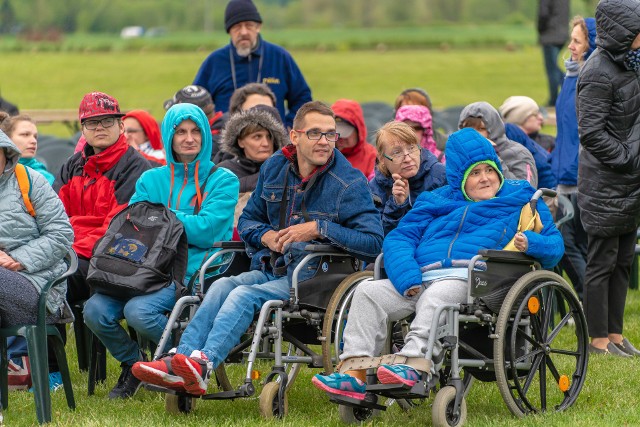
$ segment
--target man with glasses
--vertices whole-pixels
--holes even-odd
[[[296,115],[290,135],[291,143],[274,153],[261,168],[257,185],[239,220],[238,229],[252,260],[251,270],[236,276],[219,279],[211,285],[199,309],[181,337],[179,346],[166,357],[155,362],[137,362],[133,368],[134,375],[147,382],[196,395],[205,395],[211,371],[225,360],[229,352],[239,341],[264,303],[269,300],[288,299],[291,273],[305,255],[304,248],[309,242],[335,245],[365,261],[372,262],[380,251],[383,235],[380,216],[375,206],[366,180],[334,147],[339,137],[333,112],[327,105],[316,101],[304,104]],[[308,269],[299,276],[300,282],[314,276],[316,269]]]
[[[336,143],[336,147],[347,159],[353,167],[361,171],[369,180],[373,178],[376,156],[376,148],[366,142],[367,134],[363,112],[359,103],[353,100],[345,99],[338,99],[331,107],[336,116],[336,127],[340,137]]]
[[[217,111],[227,112],[233,91],[249,83],[265,83],[274,92],[277,100],[276,106],[287,127],[291,127],[293,118],[301,105],[311,100],[311,91],[293,57],[282,47],[264,41],[260,35],[262,20],[256,7],[251,0],[231,0],[227,5],[225,12],[225,28],[231,39],[231,43],[211,53],[202,64],[192,84],[204,87],[210,92]],[[285,110],[285,100],[287,104],[288,111]]]
[[[87,143],[81,151],[73,155],[62,167],[54,183],[54,189],[58,194],[64,205],[74,230],[75,238],[73,247],[79,258],[78,271],[68,278],[67,300],[72,304],[90,297],[90,289],[86,282],[87,272],[94,245],[104,235],[112,217],[127,205],[134,192],[137,179],[152,166],[134,148],[129,146],[124,135],[124,126],[118,101],[109,95],[99,92],[93,92],[85,95],[79,107],[79,117],[82,127],[82,133]]]

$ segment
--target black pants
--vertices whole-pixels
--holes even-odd
[[[88,299],[90,296],[90,288],[86,281],[89,264],[89,260],[82,257],[78,257],[78,267],[75,273],[67,278],[67,300],[71,306],[76,302]]]
[[[561,226],[561,232],[563,237],[565,248],[565,253],[560,262],[560,266],[564,269],[581,301],[584,299],[584,281],[587,258],[588,236],[582,225],[580,218],[580,210],[577,201],[577,193],[573,193],[567,195],[573,206],[575,214],[573,218]]]
[[[588,246],[587,263],[585,275],[585,285],[584,305],[588,326],[589,336],[593,338],[604,338],[611,334],[622,334],[625,303],[631,268],[635,254],[636,229],[621,236],[603,237],[588,235]]]

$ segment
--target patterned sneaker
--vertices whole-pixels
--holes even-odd
[[[407,365],[401,364],[392,365],[382,364],[377,371],[377,377],[381,384],[396,384],[401,383],[412,387],[416,382],[420,380],[421,374],[413,368]]]
[[[317,374],[312,378],[312,383],[319,389],[329,393],[354,398],[360,400],[365,400],[366,384],[360,380],[350,375],[338,373],[333,373],[329,375],[323,375]]]
[[[61,375],[62,374],[58,371],[54,372],[50,372],[48,377],[49,381],[49,386],[50,392],[54,392],[62,388],[63,388],[63,383]],[[31,393],[35,392],[33,386],[27,390]]]
[[[185,391],[184,384],[184,379],[180,376],[176,375],[172,369],[171,362],[175,354],[170,354],[155,361],[149,362],[137,362],[133,365],[132,370],[133,375],[140,380],[150,384],[156,385],[178,391]]]
[[[171,361],[171,366],[174,372],[182,377],[184,381],[184,389],[189,393],[193,395],[203,395],[207,392],[208,383],[212,369],[212,365],[205,354],[198,350],[194,350],[189,357],[181,354],[176,354]]]

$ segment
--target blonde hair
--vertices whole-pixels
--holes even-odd
[[[585,38],[586,44],[586,48],[581,57],[578,61],[584,61],[585,54],[589,51],[590,44],[589,41],[589,32],[586,23],[585,19],[579,15],[575,15],[577,16],[573,17],[570,24],[571,30],[577,26],[579,26],[582,31]]]
[[[404,122],[394,121],[390,121],[377,130],[375,136],[375,143],[377,150],[377,167],[380,172],[386,176],[390,175],[384,161],[384,156],[385,142],[388,142],[392,137],[397,142],[408,145],[419,145],[419,140],[413,128]]]

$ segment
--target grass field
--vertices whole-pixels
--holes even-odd
[[[528,95],[543,105],[547,97],[546,82],[540,49],[533,47],[525,47],[514,51],[502,49],[403,50],[377,51],[295,51],[294,55],[312,90],[314,98],[331,103],[340,98],[350,98],[361,102],[378,101],[392,103],[402,90],[409,87],[422,87],[430,94],[434,106],[439,108],[485,100],[498,107],[509,95]],[[150,111],[159,121],[163,116],[162,102],[191,81],[208,51],[184,53],[177,52],[51,53],[3,53],[0,63],[1,95],[23,109],[75,109],[86,92],[98,90],[114,95],[125,109],[141,108]],[[42,126],[40,132],[69,136],[65,126]]]

